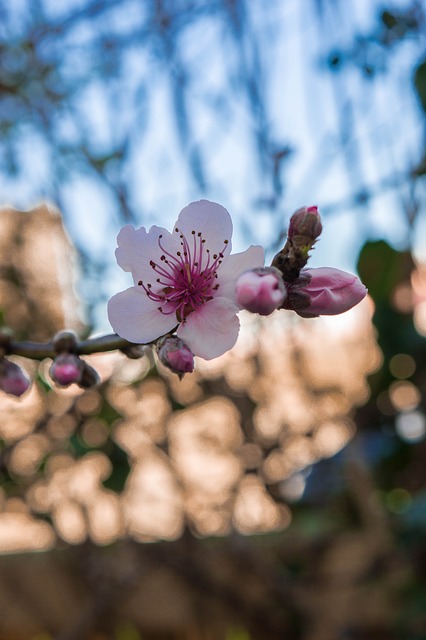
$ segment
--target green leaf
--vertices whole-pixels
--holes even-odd
[[[390,246],[386,241],[382,240],[376,241],[368,241],[362,248],[359,256],[357,268],[362,281],[367,287],[371,296],[375,302],[384,301],[389,302],[392,294],[397,285],[408,280],[414,268],[414,262],[410,251],[398,251]]]
[[[87,445],[79,433],[75,433],[69,438],[69,442],[71,446],[72,451],[74,455],[77,459],[82,457],[86,455],[86,454],[93,449]]]
[[[119,494],[123,491],[125,485],[131,468],[129,462],[126,452],[122,449],[114,442],[110,440],[107,444],[108,451],[106,452],[112,464],[112,471],[109,477],[102,483],[104,487],[113,491]]]
[[[104,420],[110,425],[111,425],[118,419],[122,418],[122,415],[110,404],[108,402],[104,397],[103,399],[102,405],[98,414],[97,413],[98,417]]]

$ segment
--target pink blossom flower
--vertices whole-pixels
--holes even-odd
[[[123,270],[133,274],[134,286],[113,296],[108,303],[108,316],[114,331],[126,340],[136,343],[148,343],[174,330],[195,355],[210,359],[220,356],[235,345],[239,333],[238,306],[235,291],[237,277],[245,270],[263,266],[264,254],[261,246],[251,246],[244,252],[231,255],[232,222],[228,211],[218,204],[203,200],[190,204],[181,211],[172,233],[160,227],[154,226],[147,231],[144,227],[137,230],[130,225],[123,227],[118,236],[117,261]]]
[[[356,275],[331,267],[303,269],[300,274],[300,283],[290,288],[286,308],[293,308],[299,315],[309,317],[323,315],[335,315],[343,313],[359,303],[367,295],[367,290]]]
[[[236,292],[237,300],[241,307],[253,313],[257,313],[264,316],[268,315],[281,306],[287,294],[280,272],[273,267],[267,267],[244,272],[238,279],[236,285]]]

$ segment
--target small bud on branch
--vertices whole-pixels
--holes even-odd
[[[322,225],[320,216],[316,206],[306,207],[306,206],[297,210],[291,217],[288,232],[288,238],[282,250],[277,253],[272,262],[272,266],[277,268],[281,272],[286,283],[294,282],[298,277],[302,268],[305,266],[309,258],[309,252],[313,247],[322,231]]]
[[[186,344],[181,339],[176,336],[172,336],[168,335],[159,339],[157,342],[157,351],[160,362],[172,371],[178,375],[181,380],[185,373],[191,373],[194,369],[194,356],[192,352]]]
[[[27,391],[31,384],[30,380],[24,371],[15,363],[4,358],[0,360],[0,389],[9,394],[19,397]]]
[[[55,382],[60,386],[66,387],[74,383],[79,383],[82,379],[84,367],[83,362],[77,355],[70,353],[65,353],[57,356],[51,366],[49,372],[52,379]]]

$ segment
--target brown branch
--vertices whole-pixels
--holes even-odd
[[[131,343],[115,334],[109,334],[102,336],[80,341],[77,346],[77,355],[85,355],[116,350],[125,350],[137,346],[133,343]],[[7,351],[8,355],[13,354],[35,360],[42,360],[45,358],[53,358],[58,354],[55,350],[53,341],[42,343],[27,341],[14,341],[12,339],[8,345]]]

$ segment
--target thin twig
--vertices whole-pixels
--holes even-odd
[[[86,355],[134,347],[134,343],[129,342],[115,334],[108,334],[103,336],[92,338],[79,342],[77,348],[78,355]],[[9,355],[12,354],[21,356],[35,360],[42,360],[45,358],[54,358],[56,354],[53,341],[42,343],[27,341],[12,341],[9,343],[7,351]]]

